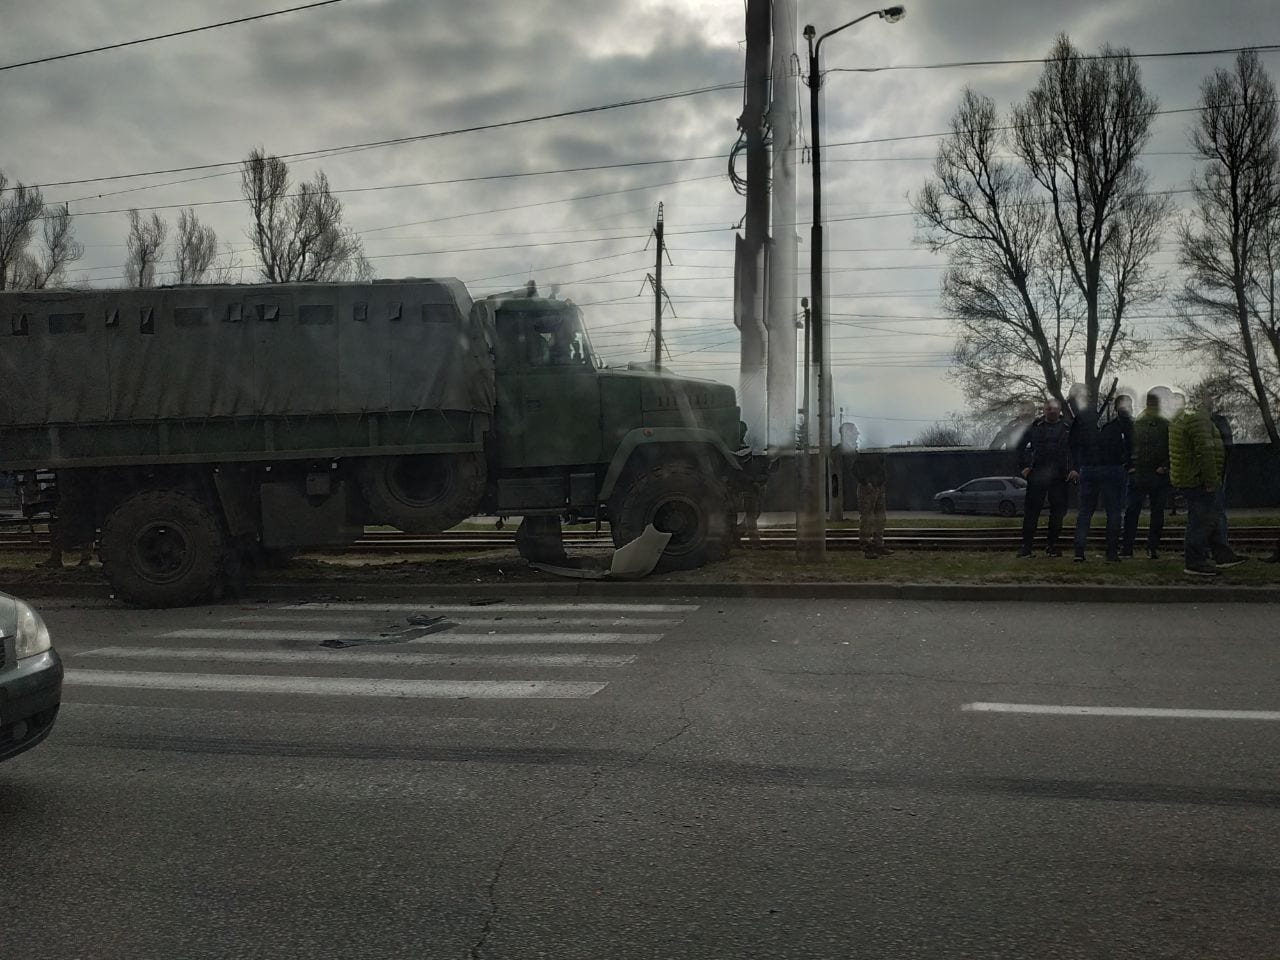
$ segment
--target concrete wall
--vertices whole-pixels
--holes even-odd
[[[954,449],[894,448],[886,451],[887,485],[887,507],[892,510],[934,510],[933,494],[978,477],[1014,475],[1017,466],[1016,454],[1012,451],[958,448]],[[1233,451],[1228,473],[1228,504],[1237,508],[1280,507],[1280,455],[1267,444],[1240,444]],[[764,509],[768,511],[789,512],[795,510],[797,488],[797,456],[785,457],[772,477],[766,491]],[[847,509],[856,509],[856,492],[847,483],[843,501]],[[1070,495],[1075,503],[1075,487]]]

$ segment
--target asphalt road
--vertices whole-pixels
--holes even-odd
[[[260,604],[155,613],[46,603],[46,614],[69,671],[64,708],[50,741],[0,768],[0,955],[17,960],[228,958],[1067,958],[1280,958],[1280,658],[1271,606],[1134,606],[701,601],[571,606],[526,603],[438,610],[410,601],[337,606]],[[1170,710],[1158,715],[1027,713],[1028,706]]]

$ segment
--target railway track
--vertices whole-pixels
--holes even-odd
[[[430,536],[417,536],[388,531],[370,531],[349,547],[315,549],[308,553],[471,553],[488,550],[515,550],[514,531],[509,528],[505,530],[457,530]],[[890,528],[886,530],[886,543],[893,548],[908,550],[964,550],[1015,551],[1021,542],[1017,527],[921,527]],[[49,549],[48,534],[42,530],[19,529],[0,530],[0,551],[41,551]],[[1232,545],[1244,548],[1271,548],[1280,540],[1280,526],[1238,526],[1231,530]],[[592,530],[565,530],[564,543],[570,549],[608,549],[613,547],[607,531],[597,534]],[[795,528],[776,527],[761,530],[760,548],[768,550],[795,550]],[[832,550],[859,550],[857,530],[837,529],[828,531],[828,548]],[[1170,551],[1180,548],[1182,541],[1182,527],[1166,527],[1163,546]],[[1102,530],[1094,528],[1090,543],[1101,540]],[[1143,527],[1138,534],[1141,543],[1147,531]],[[1070,529],[1063,531],[1069,542]]]

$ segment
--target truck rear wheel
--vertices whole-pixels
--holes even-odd
[[[638,537],[651,522],[659,532],[670,532],[672,536],[656,567],[660,571],[693,569],[727,557],[733,540],[736,517],[731,496],[720,478],[699,471],[687,464],[673,463],[657,467],[634,477],[612,497],[609,510],[611,531],[615,547],[621,547]]]
[[[479,454],[441,454],[435,455],[369,458],[362,461],[359,470],[360,488],[373,520],[391,525],[406,533],[419,534],[439,533],[460,523],[475,512],[484,494],[486,473],[483,457]]]
[[[193,604],[212,598],[222,585],[228,548],[228,541],[214,512],[200,500],[181,490],[143,490],[124,499],[108,514],[102,529],[100,553],[105,573],[117,595],[127,602],[146,607],[167,607]]]

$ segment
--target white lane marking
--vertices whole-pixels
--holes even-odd
[[[1280,711],[1125,707],[1024,704],[981,702],[962,704],[961,709],[966,711],[981,712],[1048,715],[1171,718],[1280,721]]]
[[[498,613],[504,611],[562,613],[585,612],[615,612],[621,615],[628,612],[645,613],[692,613],[700,608],[695,604],[586,603],[576,604],[554,603],[504,603],[480,605],[443,605],[428,603],[346,603],[336,602],[327,604],[305,603],[286,605],[282,609],[315,611],[334,610],[345,611],[354,610],[363,611],[477,613],[481,612]]]
[[[506,644],[639,644],[654,643],[661,639],[662,634],[588,633],[473,633],[457,630],[450,630],[399,642],[398,646],[407,643],[445,645]],[[361,638],[357,631],[242,630],[231,628],[197,628],[172,631],[159,635],[164,639],[273,641],[319,642]]]
[[[571,616],[519,617],[470,616],[463,614],[454,614],[448,618],[465,625],[565,628],[629,628],[655,630],[674,628],[681,624],[682,620],[639,617],[575,617]],[[231,617],[218,621],[224,623],[270,624],[288,623],[300,626],[315,626],[317,622],[378,622],[380,618],[372,615],[374,611],[317,611],[299,611],[291,615],[267,615]],[[381,620],[394,620],[403,625],[404,620],[393,612]]]
[[[586,699],[603,690],[608,684],[598,682],[516,680],[504,681],[476,680],[426,680],[166,673],[74,669],[66,671],[65,682],[71,686],[92,686],[113,688],[232,693],[408,698],[417,699]]]
[[[265,663],[335,663],[384,664],[407,665],[562,667],[616,667],[628,665],[636,660],[636,655],[604,654],[454,654],[416,651],[402,652],[352,649],[278,650],[209,648],[163,648],[108,646],[81,652],[74,655],[76,661],[89,657],[114,659],[248,662]]]

